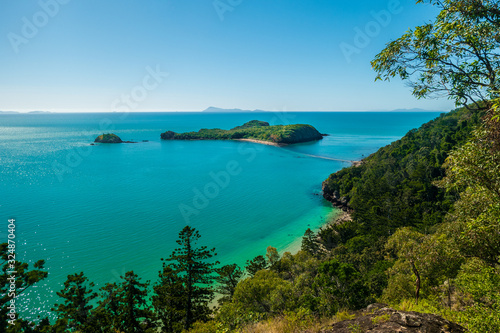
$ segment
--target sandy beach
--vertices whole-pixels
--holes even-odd
[[[235,141],[240,141],[256,143],[262,144],[279,147],[287,146],[289,144],[281,144],[268,141],[259,140],[253,139],[232,139]]]

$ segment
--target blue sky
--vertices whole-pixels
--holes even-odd
[[[80,0],[45,0],[35,1],[1,0],[0,5],[0,110],[46,110],[59,112],[124,110],[131,111],[198,111],[210,106],[226,108],[259,109],[275,111],[338,111],[389,110],[403,108],[420,108],[432,110],[450,110],[454,104],[447,100],[416,100],[407,86],[397,80],[390,82],[374,82],[375,75],[369,62],[388,42],[398,37],[408,29],[433,19],[437,13],[436,8],[406,0],[337,1],[329,0],[127,0],[114,1]]]

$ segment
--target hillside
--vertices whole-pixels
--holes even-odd
[[[445,174],[443,164],[451,150],[465,143],[473,128],[479,124],[485,112],[475,112],[462,108],[442,115],[436,119],[408,132],[402,139],[380,149],[375,153],[364,159],[359,166],[347,168],[333,174],[323,183],[323,196],[337,206],[353,212],[352,216],[363,224],[361,233],[375,237],[392,234],[398,227],[409,226],[416,227],[428,231],[430,227],[441,222],[455,200],[455,195],[433,185],[433,182],[443,178]]]
[[[269,142],[278,145],[285,145],[320,140],[324,137],[311,125],[298,124],[294,125],[279,125],[271,126],[266,122],[253,120],[242,125],[229,130],[215,129],[201,129],[197,132],[177,133],[170,131],[161,134],[161,139],[166,140],[239,140],[243,139]]]

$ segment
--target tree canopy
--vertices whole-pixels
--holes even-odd
[[[408,82],[413,89],[413,94],[419,98],[442,96],[454,100],[457,105],[475,104],[475,108],[490,108],[492,100],[498,98],[500,89],[499,73],[500,69],[500,9],[499,2],[494,0],[418,0],[417,3],[429,3],[441,9],[435,21],[411,29],[398,39],[389,43],[376,57],[371,64],[378,74],[377,79],[387,80],[397,76]]]
[[[168,295],[169,291],[176,298],[176,303],[169,303],[170,309],[179,315],[182,321],[184,329],[189,329],[195,321],[207,321],[211,312],[209,306],[210,302],[214,299],[214,291],[211,285],[215,278],[214,274],[216,273],[215,266],[219,263],[210,259],[216,255],[215,249],[209,249],[205,246],[198,246],[197,243],[201,236],[197,230],[189,226],[185,226],[179,233],[179,238],[176,242],[180,247],[175,249],[170,256],[164,260],[163,276],[157,290],[162,290],[161,287],[164,283],[168,289],[163,291]]]

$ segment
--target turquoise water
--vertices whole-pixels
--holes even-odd
[[[1,241],[7,240],[7,219],[16,218],[17,257],[28,262],[45,259],[49,277],[31,289],[18,301],[25,315],[45,314],[59,300],[55,293],[69,274],[83,272],[99,286],[116,281],[127,271],[133,270],[145,280],[155,281],[161,266],[160,258],[169,256],[175,246],[178,233],[187,223],[197,228],[202,236],[200,244],[216,248],[221,264],[236,263],[243,265],[246,260],[265,253],[267,246],[273,246],[282,251],[290,248],[308,227],[319,228],[335,211],[320,197],[321,183],[330,174],[350,164],[317,158],[312,155],[348,160],[358,160],[385,145],[400,138],[408,131],[436,117],[438,113],[301,113],[208,114],[204,113],[182,113],[34,114],[0,115],[0,217],[5,223],[0,232]],[[267,121],[273,124],[306,123],[329,135],[321,141],[280,148],[250,143],[223,141],[159,141],[160,133],[169,130],[180,132],[216,127],[228,129],[253,119]],[[104,132],[114,132],[124,140],[139,141],[134,144],[89,146],[94,138]]]

